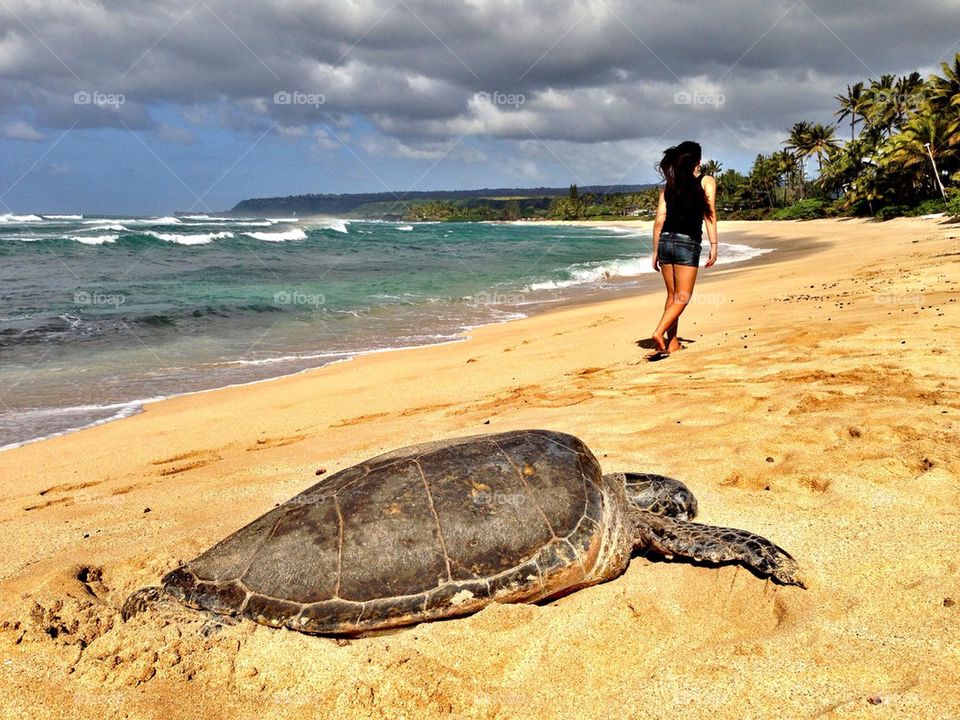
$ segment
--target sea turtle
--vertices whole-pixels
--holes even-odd
[[[192,608],[250,618],[262,624],[316,634],[349,635],[472,613],[491,603],[535,602],[618,577],[638,550],[714,563],[737,562],[780,583],[803,586],[795,559],[767,539],[748,532],[693,523],[697,505],[693,494],[679,481],[657,475],[625,473],[602,474],[598,461],[582,441],[570,435],[546,430],[522,430],[425,443],[387,453],[336,473],[270,511],[163,578],[161,587],[139,589],[123,605],[125,620],[159,599],[171,597]]]

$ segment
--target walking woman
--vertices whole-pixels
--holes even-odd
[[[652,336],[660,354],[668,354],[681,349],[678,332],[678,320],[690,300],[696,280],[701,252],[702,228],[705,223],[711,248],[704,267],[711,267],[717,260],[717,229],[715,205],[716,182],[713,177],[703,175],[700,168],[701,146],[694,141],[686,141],[665,151],[658,168],[665,181],[665,186],[661,192],[653,230],[653,269],[661,272],[666,286],[667,296],[664,312]]]

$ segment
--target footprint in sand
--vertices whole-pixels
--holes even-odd
[[[262,438],[257,440],[255,444],[246,448],[246,451],[257,451],[271,448],[280,447],[296,443],[306,439],[307,434],[301,434],[292,436],[269,438]]]
[[[163,476],[167,476],[176,474],[199,468],[217,461],[221,460],[223,457],[213,450],[199,450],[185,453],[164,459],[152,461],[152,464],[156,466],[170,466],[168,467],[162,467],[159,471],[159,475]]]

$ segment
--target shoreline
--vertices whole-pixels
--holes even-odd
[[[522,321],[534,316],[580,306],[598,304],[625,297],[642,296],[655,290],[647,285],[660,289],[659,275],[652,273],[613,279],[610,287],[586,289],[556,300],[530,303],[534,308],[522,317],[489,322],[474,326],[468,326],[456,337],[433,343],[362,350],[323,364],[273,376],[147,398],[137,398],[110,404],[120,408],[114,415],[37,437],[0,445],[0,454],[26,446],[54,439],[126,419],[144,413],[149,406],[186,396],[248,386],[280,380],[346,363],[366,355],[428,348],[470,341],[472,332],[481,328]],[[538,223],[515,222],[525,224],[650,230],[654,222],[644,220],[626,221],[553,221]],[[728,264],[743,269],[766,255],[779,253],[784,248],[751,246],[764,252],[756,256]],[[721,229],[731,233],[739,231],[721,225]],[[303,218],[302,222],[317,221],[317,218]],[[726,221],[729,222],[748,223],[754,221]],[[516,224],[508,222],[496,224]]]
[[[248,720],[270,716],[480,718],[630,717],[648,707],[662,715],[732,720],[770,715],[940,718],[960,714],[954,629],[960,609],[959,543],[954,526],[960,465],[960,399],[954,359],[960,352],[960,226],[905,218],[884,223],[833,221],[753,223],[752,234],[783,249],[741,264],[716,267],[698,283],[707,302],[691,305],[679,323],[688,349],[649,364],[643,338],[663,306],[659,291],[565,308],[475,330],[467,342],[368,356],[265,383],[203,392],[156,403],[134,417],[0,453],[0,519],[5,531],[0,563],[0,684],[12,714],[73,718],[97,712],[133,718],[177,717],[188,693],[190,715]],[[126,597],[326,476],[382,452],[419,442],[525,428],[546,428],[576,435],[593,451],[605,472],[650,472],[681,479],[697,497],[700,522],[761,533],[800,562],[808,589],[778,586],[739,568],[636,556],[622,576],[541,605],[491,605],[475,615],[339,642],[244,622],[211,628],[204,615],[173,606],[122,620],[119,610]]]

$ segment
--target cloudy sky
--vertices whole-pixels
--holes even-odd
[[[653,182],[655,161],[664,147],[688,138],[699,139],[707,156],[744,171],[757,153],[779,149],[789,125],[800,119],[833,123],[834,96],[857,80],[917,70],[926,76],[960,50],[960,4],[955,0],[714,0],[710,2],[627,0],[327,0],[310,2],[289,0],[0,0],[0,212],[166,213],[173,210],[220,211],[246,197],[321,192],[396,191],[513,186]]]

